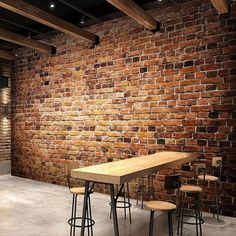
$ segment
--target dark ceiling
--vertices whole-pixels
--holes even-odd
[[[101,22],[119,17],[124,14],[114,7],[105,0],[55,0],[56,6],[54,9],[50,9],[49,6],[50,0],[24,0],[27,2],[39,8],[65,20],[80,27],[85,27]],[[1,28],[35,39],[41,39],[48,35],[57,33],[57,31],[53,29],[22,16],[2,8],[0,8],[0,28]],[[147,10],[158,7],[164,4],[178,4],[182,0],[164,0],[160,1],[156,0],[133,0],[144,9]],[[0,50],[10,51],[20,46],[6,41],[0,40]],[[80,24],[82,16],[85,19],[84,24]]]

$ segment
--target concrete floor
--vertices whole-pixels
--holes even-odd
[[[0,161],[0,175],[10,174],[11,172],[11,161],[9,160],[5,160],[7,161]]]
[[[6,175],[0,175],[0,236],[69,236],[69,227],[66,220],[70,217],[71,204],[71,195],[66,187],[59,186],[30,180]],[[94,229],[94,236],[113,236],[113,227],[112,222],[109,218],[109,196],[104,194],[94,193],[91,198],[92,198],[93,217],[96,222]],[[133,222],[130,226],[128,219],[123,219],[123,212],[119,212],[119,216],[120,236],[148,236],[149,212],[141,209],[134,204],[132,208],[132,218]],[[203,235],[208,236],[231,236],[236,235],[236,218],[225,217],[221,216],[221,222],[217,223],[215,219],[212,219],[212,215],[204,214],[205,222],[203,226]],[[155,235],[163,236],[167,234],[166,214],[156,214],[155,223]],[[195,235],[195,231],[193,226],[184,226],[184,235],[189,236]],[[82,199],[80,196],[78,204],[79,208],[78,211],[81,211]],[[176,222],[174,219],[174,232],[176,232]]]

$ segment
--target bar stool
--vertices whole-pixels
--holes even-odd
[[[136,205],[140,204],[139,203],[139,198],[140,196],[141,204],[141,208],[142,210],[144,206],[143,195],[144,197],[145,188],[144,177],[140,177],[139,179],[138,177],[138,185],[136,193],[137,195]]]
[[[71,217],[68,221],[68,223],[70,226],[70,236],[75,236],[75,231],[76,227],[81,228],[81,224],[77,224],[76,220],[77,221],[81,221],[82,220],[82,216],[78,217],[76,213],[77,205],[77,201],[78,195],[84,195],[85,191],[85,187],[72,187],[71,174],[71,170],[79,167],[78,164],[79,163],[71,163],[67,165],[67,177],[69,190],[73,197],[72,200],[72,204]],[[95,222],[92,218],[91,210],[91,206],[90,195],[92,192],[90,192],[87,200],[87,204],[88,208],[86,212],[86,223],[85,227],[87,227],[88,231],[88,236],[93,236],[93,226],[95,223]]]
[[[176,205],[169,202],[163,201],[149,201],[145,203],[146,208],[149,210],[150,210],[150,219],[149,232],[149,236],[153,236],[153,232],[154,214],[156,212],[160,212],[167,213],[168,217],[168,224],[169,232],[169,236],[173,236],[172,214],[177,209]],[[175,175],[165,176],[165,190],[172,190],[179,189],[181,185],[180,175],[179,174]]]
[[[142,177],[138,178],[138,187],[136,193],[138,197],[137,198],[136,205],[140,204],[139,203],[139,198],[140,196],[141,204],[141,208],[142,210],[144,206],[144,202],[143,198],[146,193],[148,197],[148,201],[149,200],[154,198],[155,187],[154,189],[154,175],[152,174],[153,175],[149,175],[146,177]],[[145,178],[147,178],[147,184],[145,184]]]
[[[126,220],[127,215],[126,211],[128,208],[129,214],[130,225],[132,223],[131,214],[131,207],[132,205],[130,201],[129,185],[130,184],[126,183],[120,186],[120,190],[118,185],[116,185],[116,197],[115,195],[116,208],[123,209],[124,209],[124,216]],[[112,210],[112,203],[110,202],[109,204],[111,208],[110,209],[110,218],[111,220]],[[118,200],[118,199],[122,193],[123,195],[123,200]]]
[[[153,236],[153,230],[154,216],[154,212],[164,212],[168,213],[168,222],[169,232],[169,236],[173,236],[172,216],[172,214],[176,208],[176,205],[168,202],[162,201],[150,201],[144,204],[149,211],[150,209],[150,221],[149,232],[149,236]]]
[[[196,227],[196,234],[202,236],[202,228],[201,226],[203,223],[201,208],[200,203],[200,196],[202,193],[202,188],[198,186],[192,185],[183,185],[179,190],[180,197],[179,206],[179,211],[178,220],[177,235],[179,235],[179,229],[180,231],[180,235],[182,236],[183,226],[183,224],[188,224],[197,226]],[[184,203],[186,194],[190,194],[193,196],[194,200],[194,213],[193,215],[185,213]],[[195,218],[195,222],[189,222],[185,221],[186,216],[191,218],[193,217]]]
[[[198,180],[202,181],[203,182],[202,186],[203,192],[204,194],[205,190],[207,183],[213,183],[214,185],[214,201],[213,199],[214,204],[210,204],[205,205],[211,208],[216,209],[217,218],[218,222],[220,221],[219,217],[220,205],[219,196],[218,185],[221,178],[222,168],[222,160],[218,160],[218,162],[215,162],[214,161],[214,157],[212,162],[214,166],[214,163],[215,163],[214,169],[215,167],[215,172],[212,173],[216,174],[215,173],[218,168],[219,176],[219,177],[213,175],[207,174],[207,169],[205,164],[200,164],[204,166],[195,170],[195,174],[197,175]],[[213,211],[213,217],[215,217],[215,211]],[[217,159],[219,158],[218,156]],[[197,164],[196,165],[197,167]]]

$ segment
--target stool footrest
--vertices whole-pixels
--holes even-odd
[[[125,208],[129,208],[133,205],[129,202],[125,201],[126,202],[122,201],[116,201],[116,203],[120,204],[124,204],[122,205],[116,205],[116,208],[123,208],[121,209]],[[109,204],[111,207],[111,202]]]
[[[68,224],[73,226],[76,227],[77,227],[81,228],[81,224],[74,224],[73,221],[80,220],[82,221],[82,217],[74,217],[76,218],[72,218],[68,220]],[[85,227],[92,227],[95,223],[95,221],[93,219],[89,218],[85,218]],[[88,222],[89,220],[89,224]]]
[[[185,223],[183,224],[197,225],[195,224],[199,225],[204,223],[204,220],[201,218],[194,216],[196,215],[184,214],[183,217],[187,217],[196,219],[197,218],[199,222],[195,223],[197,222],[193,222],[181,221],[181,220],[179,221]],[[182,216],[177,216],[177,218],[180,218]]]

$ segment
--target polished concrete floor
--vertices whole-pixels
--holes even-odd
[[[59,186],[6,175],[0,175],[0,236],[69,236],[69,228],[67,221],[70,214],[71,200],[71,195],[66,187]],[[109,218],[109,196],[104,194],[94,193],[92,196],[93,217],[96,222],[94,229],[94,236],[113,236],[113,227],[112,222]],[[148,236],[149,212],[141,209],[134,204],[132,208],[132,219],[133,223],[130,226],[129,220],[123,218],[123,211],[119,212],[119,216],[120,236]],[[236,218],[222,217],[220,223],[217,223],[215,219],[212,219],[212,215],[204,215],[205,222],[203,226],[203,236],[231,236],[236,235]],[[167,234],[166,214],[156,214],[155,221],[155,235],[163,236]],[[195,228],[192,226],[184,226],[184,235],[189,236],[195,235]],[[82,199],[80,196],[78,204],[79,206],[78,211],[81,211]],[[174,227],[176,230],[176,222],[174,219]]]
[[[10,160],[6,160],[4,161],[0,161],[0,175],[10,174],[11,172],[11,162]]]

